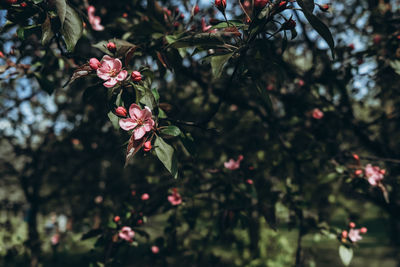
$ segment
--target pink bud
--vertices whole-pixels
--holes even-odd
[[[324,4],[322,5],[318,5],[321,11],[326,12],[329,10],[330,6],[329,4]]]
[[[378,171],[380,172],[380,173],[384,175],[386,172],[386,170],[384,169],[382,169]]]
[[[200,11],[200,9],[198,5],[197,4],[194,8],[193,13],[195,15],[197,15]]]
[[[252,185],[253,184],[253,180],[251,179],[247,179],[246,182],[247,184]]]
[[[23,2],[19,5],[24,8],[27,7],[27,3],[25,2]]]
[[[348,231],[344,230],[344,232],[343,230],[341,234],[342,238],[345,238],[346,239],[348,235]]]
[[[358,176],[362,175],[363,174],[363,170],[359,169],[355,171],[355,175]]]
[[[126,109],[122,106],[120,106],[116,108],[115,111],[116,115],[120,116],[121,117],[127,117],[127,113],[128,114]]]
[[[116,44],[112,42],[110,42],[107,44],[107,48],[110,52],[114,53],[116,50]]]
[[[122,17],[123,15],[123,18],[127,18],[128,17],[128,13],[124,12],[126,13],[123,13]]]
[[[350,228],[355,228],[356,226],[357,225],[353,222],[350,222],[349,225]]]
[[[155,246],[153,246],[152,245],[151,250],[153,254],[158,254],[159,252],[159,247]]]
[[[354,44],[352,43],[351,44],[350,43],[348,47],[350,50],[354,50],[355,48]]]
[[[143,220],[141,219],[140,218],[137,222],[137,225],[142,225],[143,224]]]
[[[145,193],[143,195],[142,193],[141,199],[144,201],[148,200],[150,198],[149,194]]]
[[[93,70],[97,70],[100,66],[101,68],[101,64],[99,60],[95,58],[91,58],[89,61],[90,68],[91,67]]]
[[[145,152],[149,152],[152,148],[151,141],[146,141],[144,144],[144,150]]]
[[[2,51],[0,51],[0,58],[4,58],[5,57]]]
[[[141,73],[138,71],[134,71],[131,73],[131,77],[134,82],[138,82],[142,80]]]
[[[367,228],[366,227],[362,227],[360,230],[361,233],[363,234],[367,233]]]
[[[120,220],[120,216],[115,216],[114,218],[114,222],[119,222]]]
[[[226,6],[226,0],[215,0],[215,5],[219,11],[221,11],[223,13],[225,12]]]
[[[19,1],[17,0],[5,0],[6,3],[11,4],[15,4]]]
[[[312,111],[312,117],[315,119],[321,119],[324,115],[324,114],[320,109],[316,108]]]
[[[382,36],[378,34],[376,34],[373,38],[373,42],[376,46],[377,45],[381,42],[382,38]]]
[[[359,161],[360,159],[358,155],[356,154],[354,154],[352,155],[355,160]]]

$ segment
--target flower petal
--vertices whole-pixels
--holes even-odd
[[[141,113],[142,115],[141,108],[136,104],[131,104],[131,107],[130,105],[129,111],[130,117],[136,119],[141,118]]]
[[[115,78],[111,77],[109,80],[102,84],[106,87],[109,88],[110,88],[116,85],[114,84],[117,84],[117,80]]]
[[[134,139],[137,140],[141,139],[146,133],[146,131],[143,127],[139,127],[135,129],[133,135],[134,135]]]
[[[128,74],[129,73],[125,70],[121,70],[117,76],[116,78],[118,81],[122,81],[125,80]]]
[[[127,131],[128,131],[135,128],[137,125],[137,123],[133,120],[129,118],[125,119],[123,119],[119,120],[119,124],[121,128]]]

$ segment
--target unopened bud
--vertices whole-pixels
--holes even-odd
[[[341,234],[342,238],[346,239],[348,236],[348,231],[344,230],[344,232],[343,230]]]
[[[220,12],[225,13],[226,5],[226,0],[215,0],[215,5],[219,11],[222,11]]]
[[[90,68],[91,67],[93,70],[97,70],[100,66],[101,68],[101,64],[99,60],[95,58],[91,58],[89,61]]]
[[[349,225],[350,228],[355,228],[356,226],[357,225],[353,222],[350,222]]]
[[[193,14],[196,15],[200,12],[200,9],[198,5],[196,5],[193,10]]]
[[[110,52],[114,53],[116,50],[116,44],[112,42],[110,42],[107,44],[107,48]]]
[[[120,116],[121,117],[127,117],[127,113],[128,114],[126,109],[122,106],[120,106],[116,108],[115,111],[116,115]]]
[[[363,234],[367,233],[367,228],[366,227],[362,227],[360,230],[361,233]]]
[[[144,144],[144,150],[145,152],[149,152],[152,148],[151,141],[146,141]]]
[[[138,82],[142,80],[141,73],[138,71],[134,71],[131,73],[131,77],[134,82]]]
[[[114,218],[114,222],[119,222],[120,220],[120,216],[115,216]]]

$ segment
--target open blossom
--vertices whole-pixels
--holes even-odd
[[[113,87],[118,81],[122,81],[126,79],[128,73],[126,70],[122,70],[122,64],[120,60],[118,59],[113,58],[107,55],[106,55],[102,58],[101,65],[97,70],[97,76],[102,79],[107,81],[103,83],[103,85],[108,88]]]
[[[385,170],[381,169],[377,166],[372,166],[371,164],[367,164],[365,168],[365,174],[368,181],[372,186],[377,186],[379,183],[384,177]]]
[[[350,230],[348,234],[348,238],[354,243],[359,241],[363,238],[362,237],[360,234],[360,230],[358,229],[350,229]]]
[[[152,117],[152,111],[146,106],[143,110],[136,104],[132,104],[129,109],[130,118],[119,120],[119,124],[121,128],[127,131],[133,129],[133,135],[135,140],[141,139],[147,132],[151,131],[155,123]]]
[[[243,159],[244,158],[243,155],[240,155],[236,161],[234,159],[230,159],[228,162],[224,162],[224,167],[230,170],[235,170],[240,168],[240,163]]]
[[[178,193],[176,188],[173,188],[173,194],[168,196],[168,200],[171,204],[175,206],[180,204],[182,203],[182,199],[180,194]]]
[[[130,227],[126,226],[123,226],[121,230],[118,235],[120,238],[129,242],[132,242],[133,240],[134,235],[135,237],[135,233]]]
[[[95,11],[95,7],[91,5],[90,5],[87,10],[88,14],[88,18],[91,25],[94,31],[100,31],[104,30],[104,26],[102,25],[101,24],[101,18],[97,16],[94,15]]]

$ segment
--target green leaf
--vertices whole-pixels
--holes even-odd
[[[268,112],[272,112],[273,106],[272,107],[272,102],[269,95],[266,90],[265,87],[261,87],[257,82],[256,84],[256,88],[266,106]],[[252,80],[255,81],[255,79]]]
[[[302,10],[302,11],[310,24],[327,43],[329,46],[331,50],[332,56],[334,59],[334,47],[335,47],[333,38],[331,33],[328,27],[317,17],[310,12],[305,9]]]
[[[223,68],[224,66],[231,57],[232,57],[233,53],[228,53],[228,54],[213,56],[211,58],[211,63],[212,71],[214,78],[219,78],[222,73]]]
[[[216,25],[212,26],[211,29],[217,29],[230,27],[234,26],[239,27],[247,26],[242,21],[238,20],[229,20],[229,23],[225,22],[221,22]]]
[[[158,92],[157,88],[154,88],[151,90],[155,100],[157,103],[159,100],[160,96]]]
[[[48,16],[46,16],[46,18],[41,27],[42,31],[42,35],[41,40],[42,45],[44,45],[48,44],[53,37],[54,36],[54,32],[52,30],[51,26],[51,22]]]
[[[176,38],[175,36],[166,36],[166,39],[170,45],[171,46],[175,48],[179,48],[195,46],[199,46],[214,47],[218,45],[222,45],[225,43],[222,37],[221,33],[197,33],[199,34],[194,34],[185,36],[180,38]]]
[[[66,0],[55,0],[55,4],[57,13],[61,23],[61,27],[62,27],[65,21],[66,17],[67,7]]]
[[[155,101],[155,99],[150,89],[146,89],[144,93],[140,99],[140,103],[145,104],[143,105],[147,106],[153,111],[154,109],[157,105]]]
[[[178,127],[171,125],[172,126],[167,126],[167,127],[162,129],[161,132],[161,133],[172,136],[179,136],[181,133],[180,129]]]
[[[390,61],[389,63],[391,67],[399,76],[400,74],[400,60],[392,60],[394,61]]]
[[[154,149],[159,160],[163,163],[166,168],[172,175],[175,179],[176,179],[178,175],[177,164],[177,160],[176,160],[174,148],[165,142],[162,138],[157,136],[155,141],[154,144]]]
[[[99,49],[101,51],[106,54],[111,55],[112,55],[108,49],[107,50],[106,46],[108,42],[106,41],[101,41],[97,43],[92,45],[92,47]]]
[[[315,7],[314,0],[297,0],[297,2],[302,9],[312,13]]]
[[[114,114],[115,113],[110,112],[107,114],[114,128],[114,129],[118,130],[119,128],[119,117]]]
[[[17,34],[18,38],[22,40],[26,39],[25,38],[25,31],[23,27],[19,28],[18,27]]]
[[[344,265],[347,266],[349,265],[353,257],[353,249],[351,248],[349,248],[343,245],[342,244],[339,248],[339,255]]]
[[[66,15],[65,20],[63,26],[60,31],[64,38],[67,48],[68,51],[72,52],[74,49],[76,44],[80,38],[82,34],[83,30],[83,22],[79,15],[73,8],[68,5],[66,7]]]

